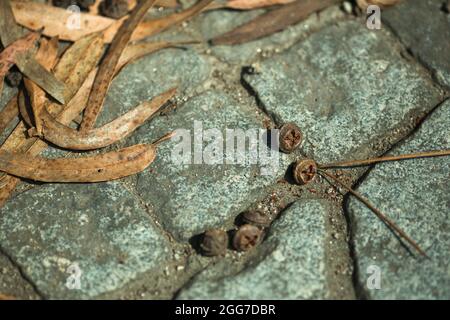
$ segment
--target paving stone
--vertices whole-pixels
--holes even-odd
[[[247,162],[243,164],[225,164],[221,156],[218,164],[193,164],[194,138],[200,136],[195,134],[195,121],[202,125],[203,130],[216,129],[224,138],[223,149],[225,153],[227,144],[225,133],[226,129],[258,130],[264,128],[262,118],[255,109],[239,104],[225,94],[215,91],[209,91],[191,99],[167,117],[159,117],[141,127],[132,138],[132,144],[152,141],[171,130],[182,129],[190,130],[192,154],[185,159],[191,159],[186,163],[180,163],[179,159],[173,160],[172,155],[179,140],[170,141],[161,145],[156,159],[150,169],[138,174],[137,189],[142,198],[151,205],[166,229],[178,239],[184,241],[210,227],[221,226],[230,221],[240,212],[255,201],[256,197],[262,194],[264,187],[273,183],[284,174],[289,162],[288,158],[275,151],[268,161],[255,164]],[[206,150],[207,145],[213,145],[213,141],[207,141],[206,135],[203,144],[195,143]],[[274,168],[273,173],[266,175],[263,168],[271,169],[273,164]],[[261,144],[263,150],[267,152],[267,147]]]
[[[301,38],[306,36],[326,25],[339,19],[343,19],[344,14],[336,5],[318,14],[314,14],[302,22],[289,27],[282,31],[272,35],[253,41],[239,45],[227,46],[223,45],[211,47],[212,53],[218,57],[230,63],[246,63],[251,62],[257,58],[271,52],[278,52],[289,47]],[[202,37],[206,40],[211,39],[235,28],[249,21],[265,12],[265,10],[237,11],[226,10],[215,10],[205,14],[201,21],[200,28]]]
[[[209,77],[211,67],[206,59],[191,49],[165,49],[143,58],[125,67],[112,83],[105,104],[103,111],[99,117],[97,124],[102,125],[114,119],[137,105],[143,101],[148,100],[165,91],[174,87],[178,87],[178,95],[186,94],[190,94]]]
[[[357,190],[365,195],[383,212],[389,216],[424,249],[431,259],[413,258],[381,221],[376,218],[374,214],[354,199],[349,202],[349,211],[351,215],[356,262],[359,270],[357,279],[363,294],[370,298],[379,299],[450,299],[450,293],[450,218],[450,162],[448,157],[421,159],[379,164],[369,174]],[[393,149],[389,154],[401,154],[432,150],[450,149],[450,102],[446,102],[437,109],[422,125],[414,135]],[[378,267],[381,274],[380,290],[370,290],[366,283],[369,276],[367,269],[372,265]]]
[[[195,277],[189,285],[180,292],[177,299],[323,299],[328,297],[325,256],[326,220],[329,204],[322,200],[300,200],[287,209],[279,220],[275,222],[270,230],[267,238],[258,248],[259,252],[249,265],[237,274],[227,275],[221,264],[208,269]]]
[[[136,198],[127,191],[117,182],[85,185],[81,184],[49,184],[22,194],[11,200],[1,209],[0,230],[0,247],[19,266],[26,277],[31,280],[42,295],[48,298],[91,298],[119,288],[142,273],[159,267],[168,257],[170,247],[168,241],[152,223],[144,209],[140,207]],[[79,273],[80,285],[79,291],[75,280]]]
[[[13,297],[20,299],[24,299],[33,300],[40,298],[34,290],[32,286],[25,280],[21,274],[19,269],[4,255],[0,253],[0,293]]]
[[[450,87],[450,61],[448,58],[448,52],[450,52],[450,15],[442,10],[444,1],[440,0],[413,0],[409,1],[404,1],[398,5],[382,13],[382,21],[388,25],[400,39],[425,66],[431,70],[438,81],[445,86]]]
[[[278,123],[294,121],[301,127],[305,135],[304,149],[307,154],[314,157],[319,161],[331,161],[353,157],[360,157],[382,152],[413,128],[420,117],[437,105],[441,98],[441,93],[423,73],[421,69],[402,58],[393,39],[384,31],[370,31],[361,22],[347,21],[321,30],[283,53],[262,63],[258,74],[248,75],[244,77],[257,94],[264,108]]]

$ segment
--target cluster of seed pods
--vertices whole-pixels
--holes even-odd
[[[278,193],[274,191],[270,195],[259,202],[257,206],[242,213],[237,217],[236,222],[237,227],[228,231],[221,229],[211,229],[206,231],[203,235],[200,247],[202,253],[207,256],[224,256],[229,247],[239,252],[245,252],[250,250],[262,242],[265,236],[266,232],[278,215],[286,205]]]
[[[265,230],[271,223],[271,218],[266,214],[257,210],[255,211],[248,211],[242,214],[242,218],[243,224],[238,227],[237,229],[230,232],[232,236],[231,241],[231,247],[238,251],[243,252],[248,251],[260,243],[264,236]],[[227,231],[220,229],[208,229],[203,235],[200,247],[203,254],[207,256],[224,256],[230,244],[230,239]]]
[[[346,161],[326,164],[319,164],[313,159],[304,158],[296,161],[292,167],[292,177],[296,184],[301,185],[306,185],[312,182],[318,174],[346,190],[365,205],[397,235],[408,243],[419,253],[423,256],[427,257],[425,251],[409,236],[387,216],[381,212],[363,196],[331,173],[327,172],[328,169],[341,168],[346,168],[360,166],[365,166],[382,162],[434,157],[450,156],[450,150],[438,150],[393,156],[388,156],[370,159]],[[234,233],[232,241],[233,247],[239,251],[248,251],[262,241],[265,230],[270,226],[272,219],[269,215],[257,210],[245,212],[242,217],[243,224]],[[297,149],[302,143],[303,135],[300,129],[293,123],[286,123],[279,129],[279,148],[281,152],[290,153]],[[226,231],[216,229],[215,230],[206,232],[201,247],[204,253],[211,256],[216,255],[224,255],[228,246],[228,237]]]
[[[263,239],[266,231],[270,226],[279,212],[279,207],[284,206],[274,199],[276,195],[271,195],[269,202],[270,210],[265,210],[261,207],[241,213],[239,221],[241,222],[237,229],[228,232],[222,229],[208,229],[203,235],[200,247],[203,254],[207,256],[220,256],[225,254],[229,246],[240,252],[249,251],[260,243]],[[303,135],[298,126],[293,123],[286,123],[280,127],[278,133],[279,151],[286,153],[291,153],[297,149],[301,144],[303,140]],[[230,244],[229,232],[232,236]]]

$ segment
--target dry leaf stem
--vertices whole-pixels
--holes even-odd
[[[422,256],[428,257],[426,254],[414,240],[410,237],[399,227],[388,217],[379,210],[364,197],[361,194],[354,190],[348,185],[333,175],[325,171],[326,170],[319,169],[319,173],[333,180],[344,188],[353,195],[370,209],[378,217],[389,227],[396,232],[399,236],[405,240],[419,252]]]
[[[233,30],[217,37],[210,41],[215,45],[233,45],[247,42],[261,38],[282,30],[289,26],[297,23],[306,18],[313,13],[324,9],[336,3],[341,2],[338,0],[298,0],[298,1],[284,5],[277,9],[275,9],[259,16],[249,22],[237,27]]]
[[[360,160],[356,160],[339,162],[320,165],[319,164],[319,168],[326,169],[330,168],[351,167],[369,165],[377,163],[392,161],[407,160],[411,159],[424,158],[435,157],[450,156],[450,150],[436,150],[438,151],[419,152],[421,153],[406,154],[394,156],[388,156],[376,158]]]

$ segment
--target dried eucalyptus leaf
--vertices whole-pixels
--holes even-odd
[[[41,115],[42,119],[42,135],[44,139],[60,147],[73,150],[91,150],[106,147],[124,138],[143,124],[146,120],[155,115],[168,100],[174,96],[176,88],[167,91],[149,101],[144,102],[135,108],[100,128],[96,128],[83,132],[73,129],[60,123],[55,119],[44,109]]]
[[[120,28],[113,40],[109,49],[100,66],[94,82],[88,102],[80,128],[80,131],[86,131],[94,127],[97,118],[102,108],[108,90],[111,82],[114,76],[114,73],[122,53],[130,40],[131,36],[138,25],[144,17],[149,8],[153,6],[156,0],[143,0],[137,4],[130,16]]]
[[[238,27],[231,31],[217,37],[211,40],[214,45],[231,45],[244,43],[261,38],[282,30],[289,26],[297,23],[303,20],[313,13],[324,9],[334,4],[339,2],[339,0],[298,0],[298,1],[288,4],[259,16],[253,20]]]
[[[154,161],[156,154],[156,145],[149,145],[141,144],[115,151],[90,157],[76,158],[69,158],[47,159],[39,157],[25,157],[19,154],[6,152],[0,150],[0,171],[4,171],[11,175],[32,180],[46,182],[97,182],[114,180],[140,172]]]

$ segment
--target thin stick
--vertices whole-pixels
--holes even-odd
[[[438,157],[445,156],[450,156],[450,150],[436,150],[438,151],[433,151],[417,153],[400,155],[396,156],[390,156],[361,160],[355,160],[340,162],[318,165],[319,168],[324,169],[344,167],[350,167],[368,165],[376,163],[392,161],[404,160],[420,158]]]
[[[391,228],[396,231],[399,235],[415,248],[420,254],[428,258],[427,254],[422,250],[418,244],[403,231],[389,218],[385,215],[372,204],[364,197],[361,194],[354,190],[348,185],[333,175],[323,170],[319,169],[319,173],[320,173],[338,183],[346,189],[371,210],[385,223]]]
[[[144,17],[148,10],[152,7],[156,0],[143,0],[137,4],[130,16],[121,26],[113,40],[109,49],[100,66],[90,93],[88,102],[80,128],[80,131],[85,132],[94,127],[97,118],[102,108],[108,90],[115,73],[115,69],[123,52],[131,38],[133,32]]]

